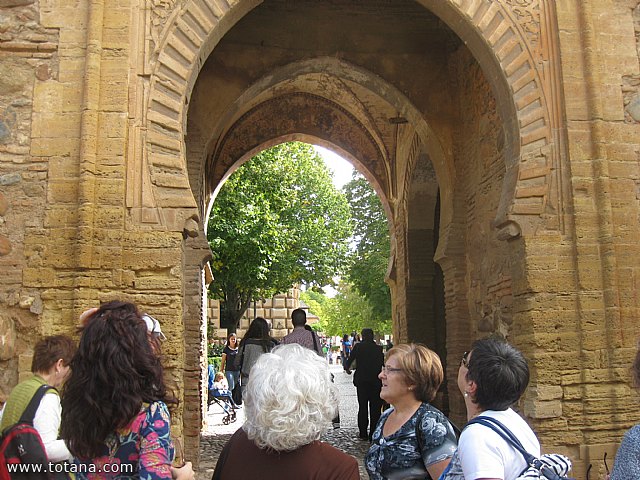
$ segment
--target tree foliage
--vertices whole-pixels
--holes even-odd
[[[371,310],[371,315],[375,322],[385,322],[391,319],[391,298],[389,286],[384,281],[388,265],[390,253],[390,242],[388,222],[379,198],[367,180],[359,174],[355,173],[352,180],[344,186],[344,193],[349,203],[354,224],[353,244],[355,245],[349,255],[350,264],[345,278],[356,292],[369,302]]]
[[[334,188],[330,172],[311,145],[293,142],[279,145],[262,152],[240,167],[224,184],[215,200],[208,222],[208,239],[213,253],[212,268],[214,279],[209,288],[209,296],[221,300],[222,324],[233,331],[252,299],[266,298],[288,290],[293,284],[322,285],[333,284],[333,277],[342,273],[352,229],[348,204],[343,194]]]
[[[309,291],[303,293],[301,297],[309,306],[311,311],[320,317],[318,329],[330,336],[341,336],[353,332],[359,332],[364,328],[372,328],[377,335],[391,334],[391,317],[384,319],[374,314],[371,302],[361,295],[348,283],[341,283],[338,287],[338,294],[332,298]]]

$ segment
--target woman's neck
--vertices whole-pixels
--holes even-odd
[[[467,411],[467,421],[469,421],[484,412],[485,410],[483,409],[477,404],[473,402],[468,398],[465,398],[466,407]]]
[[[44,372],[46,373],[41,372],[37,372],[36,375],[40,377],[44,380],[47,385],[56,386],[51,382],[53,382],[53,378],[55,374],[54,371],[50,371],[52,372]]]
[[[420,406],[422,402],[412,395],[401,399],[393,404],[394,410],[398,415],[405,417],[405,416],[410,417]]]

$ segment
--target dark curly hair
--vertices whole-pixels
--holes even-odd
[[[101,454],[101,450],[108,435],[128,425],[138,414],[143,404],[160,400],[166,403],[175,403],[174,398],[170,397],[165,386],[160,358],[155,354],[149,339],[145,323],[135,304],[119,301],[112,301],[102,305],[88,321],[82,333],[77,351],[71,362],[71,374],[66,382],[62,398],[61,433],[72,453],[80,458],[92,458]]]

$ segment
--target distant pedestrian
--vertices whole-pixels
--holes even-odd
[[[341,364],[344,365],[349,357],[349,356],[351,352],[351,346],[352,346],[350,338],[348,334],[344,334],[343,337],[341,344]]]
[[[359,438],[363,440],[371,440],[373,433],[380,418],[383,401],[380,397],[380,393],[382,384],[379,375],[384,363],[384,355],[381,347],[375,343],[373,330],[365,327],[362,331],[362,340],[354,346],[348,359],[344,365],[344,369],[347,373],[351,373],[350,367],[355,364],[355,371],[353,382],[357,389]]]
[[[262,354],[270,352],[278,343],[270,336],[270,327],[266,320],[262,317],[256,317],[251,323],[241,343],[234,361],[234,365],[240,372],[242,391],[244,391],[249,381],[251,369],[255,363]]]
[[[233,391],[240,381],[240,371],[235,365],[235,360],[238,350],[238,343],[236,333],[230,333],[227,337],[227,341],[222,353],[221,364],[220,370],[224,372],[227,380],[229,390]]]
[[[321,356],[323,355],[321,343],[316,333],[307,325],[306,313],[303,308],[294,309],[291,315],[292,323],[294,327],[293,331],[282,339],[282,344],[292,344],[296,343],[304,347],[314,351]]]

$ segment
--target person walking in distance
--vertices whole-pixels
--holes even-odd
[[[235,359],[238,352],[238,342],[236,334],[232,332],[228,335],[226,344],[222,352],[221,365],[220,370],[225,373],[226,380],[227,380],[229,390],[233,391],[240,382],[240,371],[235,365]]]
[[[384,363],[383,348],[375,343],[373,330],[365,327],[362,331],[362,341],[357,343],[354,347],[344,366],[344,370],[351,375],[351,367],[355,362],[356,366],[353,382],[357,390],[358,406],[358,418],[359,438],[363,440],[370,440],[380,418],[383,401],[380,397],[380,393],[382,385],[379,375]]]
[[[270,352],[278,343],[270,336],[270,327],[267,321],[262,317],[256,317],[251,323],[240,344],[234,363],[234,368],[240,371],[241,387],[243,393],[248,383],[251,368],[262,354]]]
[[[321,344],[317,335],[306,323],[306,313],[304,309],[298,308],[291,313],[292,323],[294,327],[293,331],[282,339],[282,344],[298,344],[317,353],[319,356],[323,356]],[[336,415],[332,421],[333,428],[339,428],[340,424],[340,418],[338,408],[336,407]],[[333,375],[331,378],[333,383]]]
[[[351,348],[352,346],[349,335],[348,334],[344,334],[341,344],[341,354],[340,356],[341,360],[341,364],[344,365],[349,357],[351,352]]]
[[[316,333],[309,329],[305,328],[307,320],[306,317],[306,313],[302,308],[294,309],[291,315],[292,323],[294,327],[293,331],[282,339],[282,344],[291,344],[296,343],[311,350],[315,351],[318,355],[323,356],[321,343]]]

